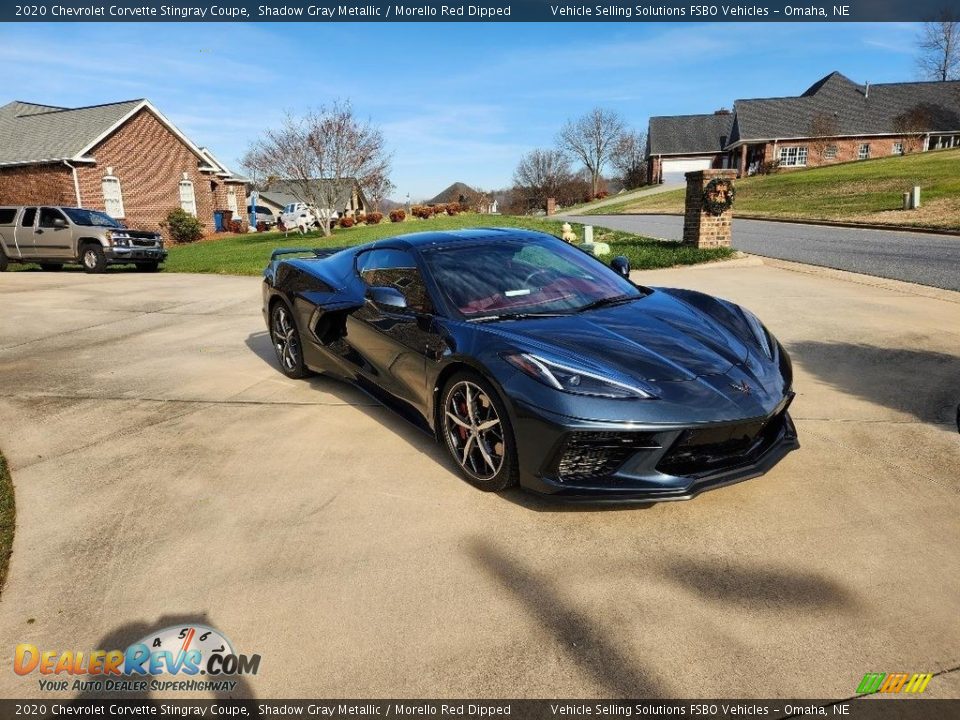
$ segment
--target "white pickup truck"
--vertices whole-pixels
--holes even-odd
[[[137,270],[154,273],[167,256],[160,233],[128,229],[108,215],[100,211],[82,208],[55,206],[0,206],[0,271],[5,271],[10,263],[37,263],[45,270],[59,270],[67,263],[80,263],[88,273],[103,273],[107,266],[113,264],[134,264]]]

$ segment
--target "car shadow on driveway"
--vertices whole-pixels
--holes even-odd
[[[861,343],[802,341],[789,344],[788,348],[798,365],[835,389],[896,411],[910,414],[922,422],[956,432],[960,400],[960,357],[935,351],[878,347]]]
[[[799,610],[805,608],[821,610],[836,610],[856,604],[848,592],[834,580],[816,573],[801,570],[751,567],[724,557],[722,562],[689,557],[672,559],[662,570],[668,579],[687,588],[707,601],[725,603],[751,608],[768,608],[782,610]]]

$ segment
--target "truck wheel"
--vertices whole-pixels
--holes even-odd
[[[59,263],[40,263],[40,270],[47,272],[60,272],[63,268],[63,264]]]
[[[92,274],[105,272],[107,265],[106,258],[102,248],[99,244],[88,243],[81,248],[81,262],[86,272]]]
[[[9,263],[8,258],[2,246],[0,246],[0,272],[6,271]]]
[[[138,263],[135,265],[136,271],[146,273],[153,273],[159,271],[159,262],[147,262],[143,263]]]

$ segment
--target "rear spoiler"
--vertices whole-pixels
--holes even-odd
[[[344,247],[336,247],[334,248],[281,248],[273,251],[270,258],[271,262],[281,257],[288,255],[294,255],[308,253],[312,254],[315,258],[324,258],[348,248]]]

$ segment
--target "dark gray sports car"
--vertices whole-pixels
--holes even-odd
[[[319,371],[353,382],[435,434],[465,478],[482,490],[503,490],[518,483],[531,490],[570,498],[649,501],[687,499],[703,490],[763,474],[799,444],[787,409],[793,397],[791,363],[783,347],[752,313],[727,301],[693,291],[636,286],[628,280],[629,263],[618,257],[609,266],[552,236],[509,228],[411,234],[345,249],[277,250],[264,274],[263,310],[282,371],[294,379]]]

